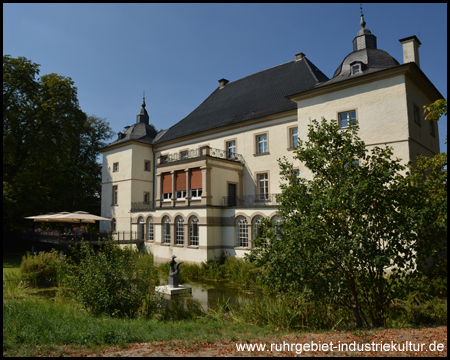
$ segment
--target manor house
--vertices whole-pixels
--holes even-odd
[[[332,77],[328,78],[302,53],[297,54],[293,60],[234,81],[221,79],[215,91],[187,116],[167,130],[156,132],[149,119],[144,100],[136,122],[118,134],[118,138],[103,149],[102,198],[102,216],[112,218],[111,222],[101,221],[101,231],[113,231],[120,237],[133,232],[145,247],[154,254],[156,262],[167,261],[175,254],[181,261],[200,262],[219,257],[223,251],[232,256],[242,257],[251,246],[256,227],[264,216],[278,222],[275,194],[280,193],[280,178],[277,160],[284,156],[293,162],[300,176],[311,177],[307,169],[292,156],[299,139],[305,139],[310,119],[336,119],[343,129],[357,119],[360,127],[359,135],[369,148],[385,144],[393,147],[395,156],[407,163],[419,154],[431,156],[439,152],[438,124],[423,120],[423,106],[443,97],[420,68],[419,55],[420,42],[416,36],[399,39],[404,52],[402,65],[386,52],[377,48],[377,38],[365,26],[365,22],[361,14],[360,28],[353,40],[353,51],[341,61]]]

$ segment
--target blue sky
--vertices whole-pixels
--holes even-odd
[[[297,53],[302,52],[323,72],[330,78],[343,59],[352,51],[352,41],[359,29],[360,13],[359,4],[266,4],[3,4],[3,53],[14,57],[23,56],[40,65],[41,74],[55,73],[72,78],[76,85],[81,109],[88,114],[106,118],[115,132],[123,131],[124,126],[135,123],[145,89],[147,108],[151,121],[157,129],[166,129],[185,117],[218,87],[218,79],[225,78],[232,81],[294,59]],[[447,100],[447,4],[362,4],[366,25],[377,38],[378,48],[386,51],[402,64],[402,49],[399,39],[414,35],[418,36],[422,44],[420,51],[421,69]],[[446,151],[447,118],[440,120],[439,125],[441,151]]]

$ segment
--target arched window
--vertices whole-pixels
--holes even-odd
[[[199,222],[197,217],[196,216],[192,216],[189,221],[190,236],[189,241],[189,245],[196,246],[200,245],[199,244]]]
[[[116,224],[116,220],[114,217],[111,221],[111,231],[112,233],[116,232],[116,228],[117,228]]]
[[[278,216],[274,216],[271,221],[273,225],[273,228],[278,237],[279,234],[281,234],[281,227],[280,229],[281,218]]]
[[[165,216],[163,219],[162,223],[163,225],[163,243],[166,244],[170,244],[171,239],[170,236],[170,220],[168,216]]]
[[[253,238],[251,239],[254,239],[260,235],[261,235],[262,230],[260,226],[263,218],[263,217],[259,215],[255,217],[254,217],[252,226],[253,230]]]
[[[152,241],[154,240],[154,231],[153,222],[153,218],[150,216],[147,220],[147,240]]]
[[[138,220],[138,230],[137,239],[139,240],[143,240],[144,238],[144,226],[145,222],[143,217],[139,217]]]
[[[183,245],[184,243],[184,219],[180,216],[178,216],[175,221],[176,231],[176,244],[179,245]]]
[[[248,247],[248,223],[245,217],[241,216],[239,216],[236,220],[236,246],[239,247]]]

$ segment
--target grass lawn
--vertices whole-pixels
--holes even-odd
[[[3,279],[4,279],[10,275],[16,275],[20,274],[20,266],[22,258],[22,256],[26,254],[24,253],[4,253],[3,256]]]

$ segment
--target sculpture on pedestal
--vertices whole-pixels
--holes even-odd
[[[173,254],[172,259],[170,262],[169,281],[169,286],[174,287],[179,287],[179,281],[178,277],[179,271],[179,267],[183,262],[176,263],[175,258],[177,257],[174,255]]]

